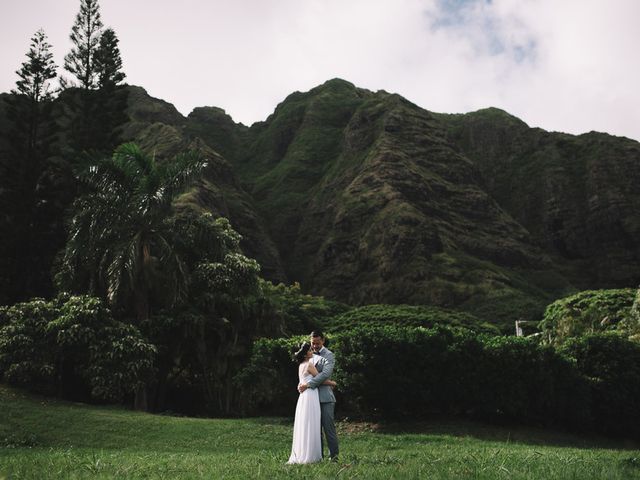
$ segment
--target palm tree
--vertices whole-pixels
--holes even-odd
[[[158,163],[132,142],[118,147],[112,157],[91,162],[90,167],[79,176],[85,191],[73,204],[69,237],[57,277],[59,285],[65,289],[78,290],[105,297],[113,305],[124,309],[125,313],[139,323],[149,318],[153,293],[171,303],[185,295],[187,276],[184,262],[175,246],[175,236],[168,219],[172,213],[172,203],[190,181],[206,167],[207,162],[194,152],[178,155],[170,161]]]

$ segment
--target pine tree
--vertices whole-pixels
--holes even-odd
[[[11,142],[20,157],[30,164],[41,156],[37,150],[42,140],[39,130],[43,121],[43,116],[49,106],[47,105],[52,98],[49,81],[56,77],[56,68],[51,51],[52,46],[47,42],[47,36],[41,28],[32,37],[29,50],[26,55],[28,59],[17,72],[19,79],[12,93],[18,97],[13,99],[10,106],[10,115],[14,121],[16,134],[11,136]]]
[[[36,103],[51,99],[52,93],[49,89],[50,85],[48,81],[56,77],[56,66],[53,60],[53,55],[50,50],[52,47],[47,41],[47,37],[43,29],[39,29],[32,38],[29,51],[26,55],[29,60],[23,63],[21,69],[15,72],[21,77],[16,83],[17,88],[12,93],[25,95],[32,101]]]
[[[107,152],[112,150],[118,142],[118,127],[127,120],[125,112],[127,100],[127,91],[116,87],[126,76],[121,70],[122,62],[118,45],[119,41],[113,29],[109,28],[104,30],[100,15],[98,0],[81,0],[80,10],[77,15],[70,37],[74,46],[65,58],[65,69],[74,75],[79,81],[80,92],[70,89],[65,92],[69,116],[69,143],[79,158],[82,152],[95,151]],[[64,90],[67,86],[66,81],[61,81]]]
[[[70,37],[74,46],[71,51],[65,56],[64,63],[64,68],[78,79],[82,88],[88,90],[92,89],[96,87],[97,73],[95,63],[95,53],[99,47],[102,25],[98,0],[81,0],[80,10],[76,16]]]
[[[119,41],[113,29],[108,27],[101,35],[99,45],[95,53],[95,68],[97,76],[98,86],[101,89],[110,89],[119,83],[123,81],[126,75],[121,71],[122,67],[122,61],[118,45]]]
[[[118,83],[122,82],[126,75],[122,71],[122,61],[118,45],[119,41],[113,29],[107,27],[102,34],[98,48],[95,54],[95,65],[97,74],[98,92],[92,92],[92,112],[90,120],[94,125],[91,134],[91,149],[98,151],[107,152],[111,151],[121,142],[119,138],[120,132],[119,127],[129,119],[125,112],[127,105],[128,90],[119,87]]]
[[[73,44],[71,51],[64,58],[64,68],[75,76],[79,82],[80,92],[69,91],[69,111],[71,115],[69,122],[70,127],[69,131],[70,144],[77,154],[93,149],[95,132],[99,129],[95,116],[95,99],[93,94],[97,84],[97,74],[95,66],[95,55],[98,50],[102,27],[99,5],[97,0],[80,0],[80,9],[73,24],[70,38]],[[64,90],[68,85],[66,79],[62,79],[61,84]]]
[[[49,81],[56,77],[56,66],[52,59],[51,47],[43,30],[38,30],[32,38],[26,60],[16,72],[19,78],[11,95],[7,100],[7,118],[10,122],[7,139],[8,149],[0,159],[0,211],[6,212],[0,219],[0,284],[7,301],[13,302],[35,296],[50,295],[52,286],[49,273],[53,256],[59,247],[55,240],[55,232],[51,228],[51,217],[55,215],[47,198],[51,193],[51,176],[49,160],[53,139],[56,133],[51,111],[53,102]],[[3,282],[8,277],[9,282]]]

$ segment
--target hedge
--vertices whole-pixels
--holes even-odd
[[[338,411],[341,415],[362,416],[371,419],[425,418],[435,415],[457,415],[484,420],[594,430],[618,435],[639,436],[640,419],[640,346],[621,337],[599,334],[578,339],[559,350],[527,338],[488,336],[441,327],[429,329],[421,328],[364,325],[330,337],[330,347],[336,355],[337,363],[334,378],[337,382]],[[258,339],[248,365],[235,379],[245,388],[245,414],[266,414],[293,415],[296,400],[297,369],[290,359],[290,352],[304,337],[289,339]]]

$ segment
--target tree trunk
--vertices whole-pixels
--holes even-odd
[[[145,288],[139,288],[134,294],[135,309],[136,315],[136,319],[139,324],[149,319],[150,314],[148,293]]]
[[[167,364],[168,365],[159,365],[158,369],[158,373],[156,377],[156,383],[153,388],[149,389],[148,393],[149,399],[149,409],[153,412],[159,412],[165,410],[166,406],[166,397],[171,365]]]
[[[140,411],[148,411],[147,389],[146,385],[140,385],[136,387],[135,393],[134,404],[134,409]]]
[[[147,288],[143,286],[137,289],[134,293],[134,298],[136,314],[138,325],[149,319],[150,312],[149,307],[149,294]],[[144,411],[149,411],[147,385],[139,385],[135,390],[134,409]]]

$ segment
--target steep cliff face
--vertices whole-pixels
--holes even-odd
[[[531,129],[518,120],[499,110],[489,109],[465,115],[443,117],[448,127],[448,137],[478,166],[489,192],[507,212],[530,232],[535,242],[557,259],[558,266],[581,288],[618,287],[636,285],[640,279],[640,218],[638,211],[640,196],[637,186],[640,176],[640,144],[634,140],[593,132],[578,136],[546,132],[539,129]]]
[[[524,227],[505,210],[487,190],[480,169],[449,140],[445,121],[396,95],[359,89],[345,81],[333,80],[308,92],[291,94],[265,122],[253,125],[245,135],[246,147],[229,157],[254,199],[281,256],[288,279],[300,281],[305,290],[350,303],[424,303],[465,308],[493,320],[532,316],[559,293],[572,288]]]
[[[393,94],[363,90],[337,78],[306,93],[296,92],[285,99],[265,122],[232,130],[228,119],[210,126],[227,132],[217,140],[214,133],[200,134],[215,150],[224,150],[253,199],[282,260],[287,279],[300,281],[305,290],[352,303],[426,303],[464,308],[492,320],[535,317],[546,302],[577,288],[635,285],[638,281],[639,199],[633,187],[640,173],[639,143],[596,133],[574,136],[529,128],[523,121],[495,108],[464,115],[432,114]]]
[[[355,303],[388,302],[425,303],[476,309],[495,296],[500,297],[504,308],[532,309],[537,301],[544,302],[545,293],[538,292],[534,301],[527,305],[533,296],[513,285],[527,282],[528,272],[549,270],[550,265],[543,253],[531,243],[528,232],[516,222],[481,188],[477,168],[449,144],[434,116],[396,96],[384,95],[380,106],[375,103],[364,105],[345,130],[345,138],[376,138],[361,162],[352,166],[339,189],[333,188],[332,182],[322,184],[301,231],[316,232],[313,218],[324,211],[327,234],[310,260],[301,255],[298,261],[310,267],[302,278],[314,289]],[[377,126],[361,121],[377,114],[381,115]],[[485,315],[512,315],[488,307]]]
[[[237,158],[243,152],[247,145],[249,128],[243,125],[235,123],[231,117],[223,110],[215,107],[197,107],[188,115],[187,122],[186,131],[188,135],[198,137],[204,140],[208,145],[215,145],[216,151],[225,158]]]

